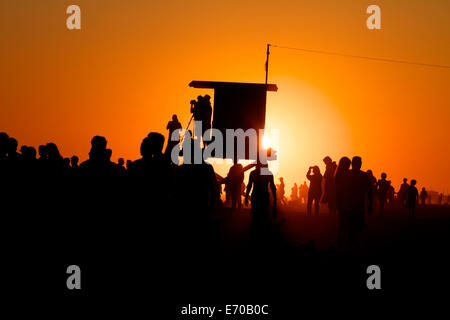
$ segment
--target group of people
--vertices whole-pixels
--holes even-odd
[[[291,189],[290,200],[289,202],[285,196],[285,188],[284,177],[279,178],[280,183],[276,185],[277,189],[278,198],[281,205],[292,205],[293,207],[297,207],[301,204],[306,204],[308,199],[309,188],[305,180],[299,187],[296,182]]]
[[[313,205],[315,214],[318,214],[320,204],[326,204],[330,214],[335,214],[337,209],[336,204],[336,191],[335,178],[338,166],[329,156],[323,158],[326,168],[325,172],[322,176],[319,166],[311,166],[308,170],[306,177],[310,182],[310,188],[305,182],[299,186],[295,182],[291,189],[290,202],[285,195],[285,185],[283,176],[279,178],[280,183],[277,186],[277,193],[280,204],[293,207],[298,207],[302,204],[306,206],[308,214],[312,214]],[[397,193],[389,180],[387,180],[387,174],[382,172],[380,180],[375,179],[371,169],[366,171],[371,184],[371,192],[375,206],[379,208],[380,215],[382,215],[386,208],[407,208],[411,209],[411,214],[414,214],[414,209],[418,203],[425,204],[430,197],[424,186],[421,190],[416,197],[414,190],[418,181],[412,179],[410,183],[405,177]],[[440,193],[438,204],[443,204],[443,195]]]
[[[251,202],[254,225],[264,225],[272,201],[273,214],[276,214],[277,200],[283,205],[287,204],[284,179],[280,178],[277,187],[272,174],[265,165],[257,163],[244,167],[235,159],[234,164],[225,178],[218,176],[211,165],[203,161],[202,164],[175,164],[171,161],[170,152],[176,143],[168,141],[165,154],[163,150],[165,138],[161,133],[151,132],[142,141],[140,149],[141,158],[134,161],[127,161],[126,168],[124,159],[120,157],[117,164],[111,161],[112,151],[107,148],[107,140],[101,136],[92,137],[88,160],[80,164],[77,156],[63,158],[54,142],[39,146],[37,153],[34,147],[22,146],[18,152],[18,141],[1,131],[0,136],[0,179],[8,190],[1,193],[7,201],[8,194],[20,194],[31,190],[30,194],[37,189],[33,187],[39,185],[37,194],[64,199],[70,198],[70,203],[77,205],[75,199],[90,199],[95,195],[94,205],[89,205],[95,212],[103,212],[106,202],[110,203],[109,210],[124,206],[131,207],[123,202],[135,203],[137,212],[148,206],[158,211],[158,204],[162,204],[167,211],[182,212],[181,219],[200,221],[206,221],[216,207],[220,206],[221,184],[225,185],[226,197],[233,209],[241,209],[243,196],[247,205]],[[358,232],[363,228],[365,209],[372,213],[374,200],[378,200],[380,215],[386,205],[391,203],[394,191],[385,173],[381,173],[381,179],[377,181],[370,169],[366,172],[361,170],[362,161],[360,157],[341,158],[338,164],[329,157],[325,157],[323,161],[326,167],[323,176],[318,166],[313,166],[308,169],[306,176],[310,183],[308,188],[306,181],[300,186],[294,185],[290,197],[292,201],[306,204],[308,215],[319,213],[319,203],[327,204],[330,214],[339,213],[340,239],[346,238],[348,243],[354,244]],[[407,208],[410,215],[414,215],[414,209],[419,198],[424,202],[426,198],[426,191],[418,192],[415,179],[409,185],[405,179],[397,195],[403,206]],[[209,128],[211,114],[209,96],[199,97],[197,102],[192,101],[193,118],[208,121],[204,126],[204,130]],[[172,120],[168,123],[169,137],[182,126],[174,114]],[[244,183],[244,172],[253,168],[247,184]],[[127,200],[119,202],[125,192]]]

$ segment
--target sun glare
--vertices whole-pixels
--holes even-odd
[[[265,149],[267,149],[271,148],[272,144],[271,139],[266,135],[264,135],[263,140],[263,148]]]

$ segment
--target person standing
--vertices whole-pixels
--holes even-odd
[[[181,124],[179,121],[176,114],[172,114],[172,120],[167,123],[166,129],[170,131],[169,132],[168,140],[165,152],[165,154],[171,155],[172,149],[180,142],[178,141],[172,141],[172,134],[177,130],[183,129],[182,128]]]
[[[338,214],[338,247],[343,248],[347,247],[349,242],[350,226],[350,215],[349,210],[350,192],[349,177],[350,171],[351,161],[348,157],[344,157],[340,159],[338,167],[336,171],[335,179],[336,193],[336,206]]]
[[[400,200],[401,202],[401,207],[404,208],[406,207],[406,191],[408,190],[409,186],[409,185],[407,182],[408,178],[404,178],[399,190],[397,194],[399,202]]]
[[[377,187],[377,192],[379,203],[380,209],[379,207],[380,216],[382,215],[386,204],[388,193],[389,186],[389,182],[386,180],[387,176],[386,172],[381,174],[381,178],[382,179],[378,180]]]
[[[409,217],[414,217],[414,214],[415,208],[419,198],[419,194],[417,188],[415,187],[416,183],[416,180],[411,180],[411,184],[408,189],[406,193],[406,199]]]
[[[348,213],[348,242],[350,248],[358,248],[358,234],[362,231],[365,226],[366,197],[368,200],[368,212],[372,214],[373,208],[373,201],[372,196],[371,183],[367,173],[361,170],[362,160],[360,157],[356,156],[352,158],[352,168],[348,175],[348,200],[347,205]]]
[[[307,198],[309,189],[307,184],[305,180],[304,182],[299,188],[299,196],[300,204],[306,204],[307,202]]]
[[[250,173],[246,191],[245,201],[245,205],[248,206],[248,199],[251,191],[252,231],[252,238],[259,242],[264,239],[266,239],[270,229],[269,218],[268,218],[270,203],[270,199],[269,188],[273,197],[273,212],[275,212],[277,205],[276,187],[274,182],[274,178],[272,174],[268,169],[266,164],[257,164],[255,169]],[[265,168],[264,172],[261,171]]]
[[[420,198],[422,206],[423,205],[425,205],[426,200],[428,197],[428,193],[425,188],[426,187],[423,187],[420,193]]]
[[[334,176],[337,168],[336,162],[332,161],[332,159],[328,156],[323,159],[323,161],[326,165],[326,169],[323,177],[324,181],[324,195],[322,199],[322,203],[327,203],[328,205],[330,215],[334,215],[336,211],[336,189]]]
[[[232,210],[237,210],[235,209],[241,210],[242,204],[241,195],[242,197],[242,184],[244,180],[244,170],[242,164],[240,164],[236,161],[230,169],[226,178],[228,187],[227,191],[231,193],[231,198]]]
[[[312,204],[314,201],[315,209],[315,215],[317,216],[319,213],[319,204],[322,193],[321,184],[322,186],[322,176],[320,170],[318,166],[313,166],[315,167],[310,167],[307,173],[306,178],[310,181],[310,185],[308,193],[307,212],[308,215],[311,215],[312,208]]]

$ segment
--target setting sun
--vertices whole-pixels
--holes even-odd
[[[264,149],[268,149],[272,147],[272,142],[268,135],[265,134],[263,137],[263,147]]]

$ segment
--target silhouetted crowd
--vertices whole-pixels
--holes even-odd
[[[214,209],[221,206],[221,185],[225,184],[226,202],[234,209],[241,209],[243,196],[247,206],[250,199],[253,216],[252,224],[254,231],[266,227],[270,205],[275,218],[278,200],[281,205],[287,205],[284,180],[280,178],[280,184],[275,185],[273,176],[265,165],[255,164],[244,167],[236,161],[224,179],[216,174],[209,163],[174,165],[170,158],[170,152],[175,144],[169,144],[163,154],[164,135],[152,131],[142,141],[140,149],[141,159],[126,162],[121,157],[117,164],[111,161],[112,151],[107,148],[107,140],[101,136],[92,137],[88,160],[80,164],[77,156],[63,158],[55,144],[51,143],[39,146],[38,151],[32,146],[22,146],[18,152],[18,141],[4,133],[0,133],[0,174],[2,202],[4,207],[13,211],[20,208],[21,215],[16,215],[13,219],[37,218],[35,211],[43,213],[37,222],[51,225],[59,219],[65,219],[72,230],[92,228],[91,236],[95,236],[97,230],[103,230],[113,236],[123,224],[129,223],[147,229],[149,219],[157,223],[166,223],[171,217],[177,219],[178,225],[191,227],[176,231],[193,233],[197,230],[205,230]],[[340,241],[353,246],[356,242],[356,235],[364,226],[364,213],[373,211],[373,203],[377,203],[380,214],[397,200],[413,216],[419,198],[424,204],[428,194],[424,188],[419,194],[414,179],[409,185],[406,178],[394,198],[395,192],[385,173],[381,173],[381,179],[377,181],[371,170],[361,171],[362,161],[360,157],[349,158],[343,157],[337,165],[330,157],[324,157],[325,172],[322,176],[318,166],[309,167],[306,177],[311,184],[294,185],[291,191],[291,202],[306,204],[308,215],[319,214],[319,203],[327,204],[330,214],[338,213]],[[170,135],[181,127],[175,114],[167,126]],[[244,185],[244,171],[253,168],[248,183]],[[172,215],[160,214],[171,211]],[[70,217],[77,222],[70,223]]]
[[[205,162],[193,165],[174,165],[169,157],[162,152],[165,139],[162,134],[151,132],[142,141],[140,149],[141,158],[134,161],[127,161],[127,168],[121,158],[117,164],[111,161],[112,151],[107,148],[107,140],[101,136],[92,137],[88,160],[79,164],[78,157],[63,158],[54,142],[39,146],[38,151],[32,146],[22,146],[18,152],[18,141],[4,133],[0,133],[0,175],[1,187],[0,194],[2,206],[5,210],[4,225],[14,230],[15,236],[22,239],[45,238],[71,241],[70,235],[82,233],[83,238],[90,239],[89,243],[100,243],[106,239],[114,246],[114,242],[124,236],[137,238],[128,240],[138,243],[147,241],[138,237],[152,238],[161,233],[162,227],[170,226],[171,234],[176,234],[181,238],[186,232],[195,235],[197,230],[206,231],[211,213],[220,201],[220,191],[212,166]]]
[[[413,179],[408,185],[408,181],[405,177],[401,186],[397,193],[389,180],[386,173],[381,173],[381,179],[377,180],[370,169],[365,172],[361,170],[362,161],[360,157],[355,157],[351,160],[346,157],[341,158],[338,165],[328,156],[323,159],[326,168],[323,176],[318,166],[309,167],[306,177],[310,183],[309,188],[305,181],[299,188],[295,182],[291,190],[290,203],[285,196],[285,183],[281,177],[277,192],[281,203],[298,207],[302,204],[306,206],[307,214],[311,216],[313,205],[315,215],[319,214],[320,203],[327,205],[330,215],[338,213],[339,223],[339,230],[338,243],[344,247],[357,247],[357,234],[365,227],[365,212],[372,213],[375,204],[378,208],[380,217],[385,211],[386,207],[393,208],[403,208],[407,210],[409,217],[413,217],[419,200],[423,206],[428,198],[428,192],[423,187],[420,195],[416,187],[417,182]],[[440,193],[438,205],[443,203],[443,195]]]

